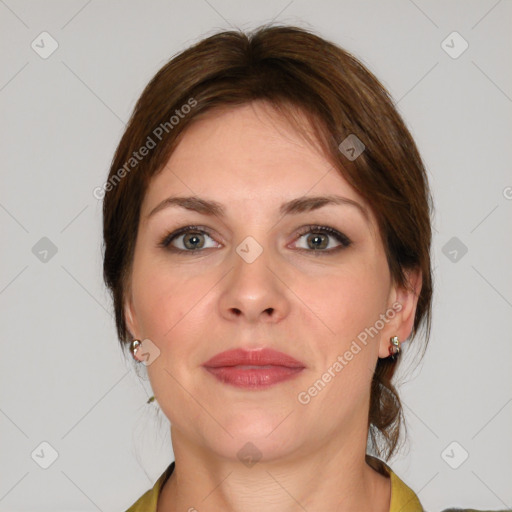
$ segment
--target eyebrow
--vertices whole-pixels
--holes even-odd
[[[366,208],[358,202],[348,198],[336,195],[328,195],[324,196],[304,196],[289,201],[282,204],[279,211],[282,216],[313,211],[328,205],[347,205],[357,208],[363,215],[368,223],[370,221],[368,212]],[[226,211],[224,206],[218,202],[195,196],[184,197],[176,196],[170,196],[155,206],[147,216],[146,220],[165,208],[174,207],[178,207],[197,212],[204,215],[213,216],[225,217]]]

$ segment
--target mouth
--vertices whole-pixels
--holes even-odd
[[[204,368],[218,380],[225,384],[241,388],[256,390],[263,389],[294,378],[305,369],[305,365],[301,362],[286,354],[272,349],[264,348],[265,349],[250,350],[238,349],[226,351],[218,354],[203,364]]]

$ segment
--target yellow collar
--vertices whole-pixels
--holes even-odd
[[[416,494],[382,461],[378,461],[383,464],[389,473],[391,480],[391,500],[389,512],[424,512],[421,504]],[[172,473],[174,469],[174,462],[172,462],[161,475],[155,483],[153,487],[138,499],[126,512],[156,512],[158,499],[162,486]]]

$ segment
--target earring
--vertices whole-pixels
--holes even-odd
[[[397,355],[401,352],[400,343],[400,342],[397,336],[394,336],[390,338],[389,354],[391,357],[393,361]]]
[[[134,339],[131,343],[129,348],[131,353],[133,357],[137,362],[141,362],[136,358],[136,354],[141,345],[141,341],[140,340]],[[153,395],[148,399],[146,403],[150,404],[155,401],[155,396]]]
[[[135,339],[131,342],[130,347],[130,352],[131,352],[134,359],[138,362],[141,362],[136,358],[136,354],[141,344],[141,341],[136,339]]]

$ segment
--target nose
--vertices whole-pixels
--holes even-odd
[[[222,280],[223,286],[219,302],[222,316],[231,321],[235,320],[252,324],[260,322],[271,323],[279,322],[288,315],[290,307],[290,297],[292,292],[286,283],[285,271],[283,266],[278,265],[277,260],[270,255],[270,250],[265,249],[254,259],[241,252],[234,252],[232,260],[232,267],[225,279]]]

